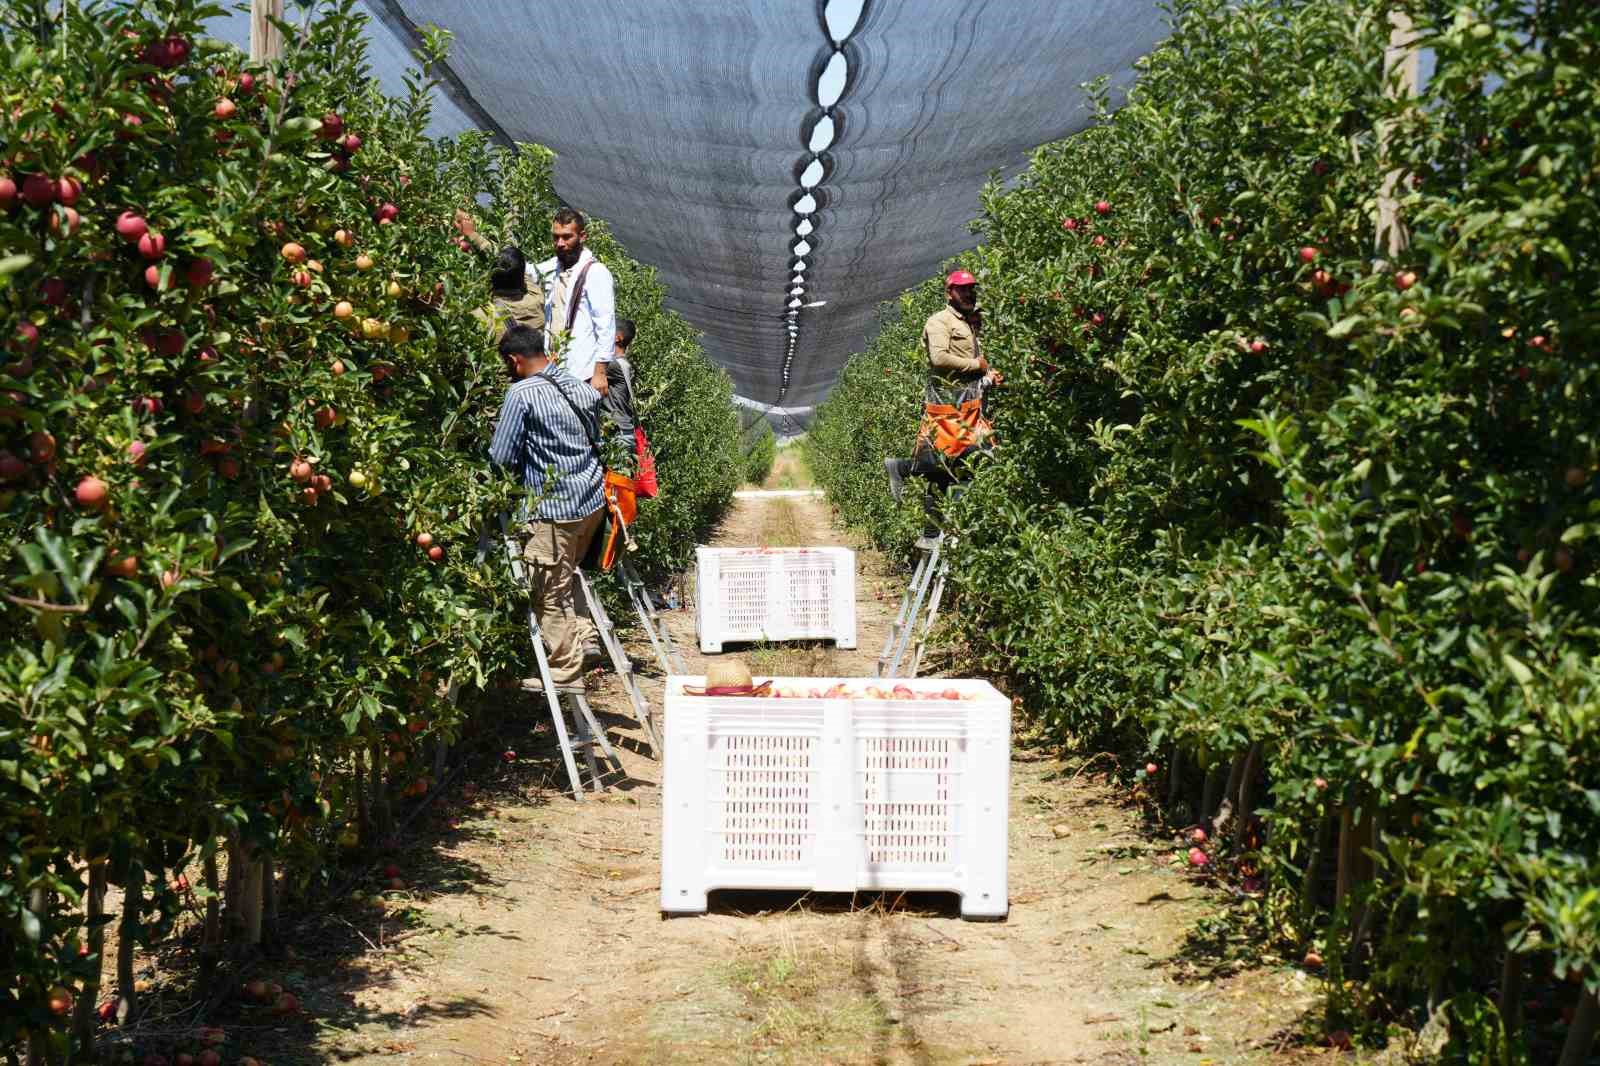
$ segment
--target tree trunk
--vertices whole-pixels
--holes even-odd
[[[203,875],[208,894],[206,901],[201,943],[201,985],[208,984],[215,973],[222,942],[221,921],[221,898],[219,892],[219,875],[214,838],[208,844],[203,861]]]
[[[28,1033],[26,1066],[45,1066],[48,1053],[47,1035],[39,1030],[30,1029]],[[28,907],[43,923],[49,901],[49,895],[44,887],[38,885],[30,891]]]
[[[224,941],[232,941],[238,936],[242,928],[241,907],[242,886],[245,862],[236,831],[230,831],[226,843],[228,861],[224,892]]]
[[[1231,761],[1227,780],[1220,805],[1212,817],[1214,836],[1221,837],[1231,819],[1237,816],[1237,800],[1247,755],[1241,752],[1235,755]]]
[[[1302,925],[1308,925],[1316,908],[1318,881],[1321,870],[1322,862],[1331,841],[1333,821],[1324,816],[1318,820],[1317,830],[1302,879],[1300,912]]]
[[[1335,903],[1336,908],[1343,905],[1356,883],[1355,868],[1355,860],[1358,853],[1358,842],[1355,822],[1352,810],[1348,807],[1342,807],[1339,813],[1338,861],[1337,865]]]
[[[1521,1029],[1522,1009],[1523,968],[1521,957],[1513,951],[1507,948],[1501,972],[1497,1007],[1508,1039]]]
[[[88,887],[85,904],[86,912],[87,942],[92,963],[91,973],[76,1004],[74,1027],[77,1046],[87,1052],[94,1044],[97,1002],[102,982],[104,937],[104,902],[107,880],[107,869],[105,859],[90,861]]]
[[[1600,1000],[1594,992],[1583,989],[1580,993],[1573,1021],[1569,1029],[1558,1066],[1584,1066],[1594,1045],[1597,1029],[1600,1025]]]
[[[358,750],[355,754],[352,786],[351,791],[356,803],[356,818],[358,838],[363,846],[370,846],[372,842],[372,834],[371,817],[365,781],[365,761],[363,753]]]
[[[374,823],[373,827],[379,841],[386,839],[392,832],[392,819],[385,779],[385,761],[381,739],[373,742],[370,753],[371,759],[372,818]]]
[[[276,873],[274,860],[270,855],[266,855],[260,860],[262,882],[262,918],[263,940],[270,948],[280,942],[278,930],[278,893],[275,879]]]
[[[1176,807],[1179,798],[1181,785],[1181,749],[1175,744],[1169,762],[1169,781],[1167,793],[1167,808],[1169,818]]]
[[[1206,774],[1201,804],[1196,813],[1195,822],[1205,824],[1216,810],[1224,781],[1222,765],[1218,764],[1210,767]]]
[[[145,875],[143,865],[135,863],[131,866],[125,881],[125,890],[122,913],[120,918],[117,969],[118,1006],[117,1015],[119,1025],[128,1025],[136,1016],[138,1003],[136,995],[134,969],[135,948],[141,938],[143,897]]]
[[[1259,766],[1261,755],[1261,742],[1251,744],[1246,754],[1237,792],[1238,802],[1233,844],[1236,851],[1242,851],[1244,847],[1245,835],[1251,820],[1254,790],[1253,785]]]
[[[244,866],[242,873],[240,898],[242,929],[245,944],[253,946],[261,944],[262,929],[263,873],[262,859],[258,858],[253,848],[240,847],[240,851]]]

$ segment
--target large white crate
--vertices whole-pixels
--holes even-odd
[[[714,548],[701,546],[697,550],[696,612],[701,651],[719,653],[726,642],[776,641],[811,639],[833,640],[839,648],[856,648],[855,552],[835,547],[799,548]]]
[[[995,920],[1007,914],[1010,705],[987,681],[927,679],[898,682],[873,679],[775,678],[775,690],[791,698],[689,696],[683,687],[704,685],[701,677],[669,677],[665,705],[661,908],[666,913],[703,913],[710,890],[729,889],[944,891],[960,894],[963,917]],[[891,687],[930,698],[892,699],[867,697],[868,687],[891,691]],[[855,696],[828,698],[824,693],[842,683]]]

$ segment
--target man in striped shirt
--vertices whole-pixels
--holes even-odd
[[[600,526],[604,515],[603,472],[599,457],[597,412],[600,396],[587,382],[580,381],[547,358],[541,330],[516,324],[503,335],[498,348],[516,379],[505,396],[489,451],[492,464],[513,474],[538,504],[523,525],[523,554],[533,576],[534,607],[548,648],[552,679],[558,688],[581,686],[582,655],[581,638],[572,613],[574,571]]]

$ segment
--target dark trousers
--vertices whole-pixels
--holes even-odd
[[[930,448],[918,448],[912,457],[891,460],[901,478],[920,477],[928,481],[930,490],[924,496],[924,534],[930,536],[936,535],[942,528],[943,504],[951,488],[959,484],[962,465],[959,460],[953,460]]]

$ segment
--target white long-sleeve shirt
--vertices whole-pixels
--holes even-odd
[[[615,283],[611,272],[585,247],[572,267],[560,271],[558,260],[553,257],[528,268],[529,275],[543,287],[547,343],[554,332],[565,329],[565,320],[558,322],[553,320],[556,291],[564,274],[569,296],[579,273],[586,264],[593,263],[584,279],[584,287],[571,332],[561,347],[557,360],[578,380],[588,382],[592,377],[596,364],[610,361],[614,350],[616,327]]]

